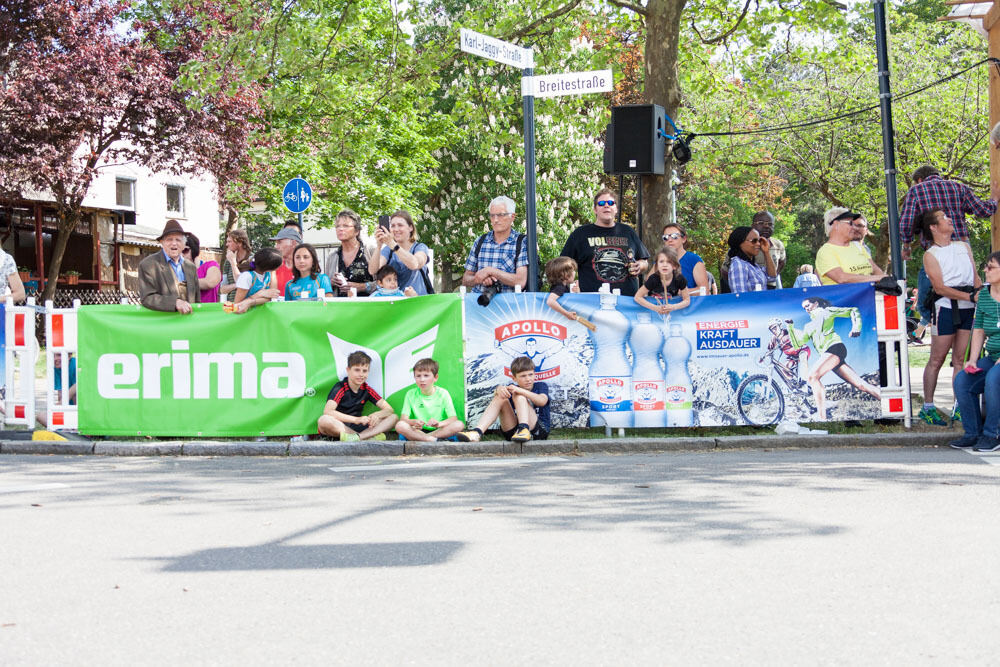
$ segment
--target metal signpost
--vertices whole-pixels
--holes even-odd
[[[523,123],[525,163],[525,196],[526,230],[528,250],[528,291],[537,291],[539,285],[538,272],[535,139],[534,97],[550,97],[602,92],[613,90],[613,79],[611,70],[533,76],[534,58],[533,50],[529,47],[522,47],[463,28],[460,32],[460,47],[462,51],[513,66],[522,68]]]
[[[284,204],[288,210],[298,215],[298,225],[301,233],[303,229],[303,222],[302,213],[310,206],[312,199],[312,193],[311,188],[307,182],[301,178],[293,178],[286,183],[283,190],[283,198]]]

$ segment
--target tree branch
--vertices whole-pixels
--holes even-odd
[[[583,0],[570,0],[570,2],[531,23],[527,26],[509,35],[508,39],[523,37],[531,33],[541,25],[561,16],[567,13],[578,6]]]
[[[643,7],[629,2],[625,0],[607,0],[610,4],[629,10],[648,18],[648,11]]]
[[[713,38],[705,40],[696,29],[696,33],[704,44],[717,44],[725,40],[733,34],[739,27],[747,15],[751,4],[755,0],[747,0],[741,14],[731,28],[725,32]]]

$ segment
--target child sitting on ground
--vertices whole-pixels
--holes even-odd
[[[387,264],[378,270],[375,277],[378,287],[370,296],[375,297],[408,297],[417,296],[416,292],[411,286],[404,290],[398,290],[398,273],[391,265]]]
[[[318,420],[318,430],[321,435],[336,437],[343,441],[372,440],[385,440],[385,435],[396,423],[397,419],[391,406],[366,383],[372,359],[363,351],[355,351],[348,355],[346,377],[334,385],[329,393],[323,414]],[[373,402],[380,411],[365,416],[361,414],[366,401]]]
[[[634,297],[635,301],[640,305],[662,315],[688,306],[690,302],[687,286],[687,282],[683,275],[675,252],[670,248],[663,246],[656,255],[654,271],[650,273],[644,284],[639,287]],[[678,296],[683,299],[678,303],[669,303],[669,298]],[[657,299],[662,299],[663,303],[655,303],[648,300],[646,296],[651,296]]]
[[[244,313],[255,305],[266,303],[280,295],[279,290],[271,285],[277,285],[272,273],[282,265],[282,258],[280,252],[274,248],[264,248],[256,252],[251,263],[251,270],[242,272],[236,282],[236,292],[234,313]]]
[[[458,440],[466,442],[478,442],[488,427],[499,417],[500,421],[500,429],[504,439],[517,443],[547,439],[550,428],[550,408],[546,382],[535,382],[535,365],[529,357],[524,356],[513,359],[510,368],[515,384],[497,386],[494,395],[475,428],[457,434]]]
[[[439,365],[434,359],[425,358],[418,361],[413,368],[414,381],[417,385],[406,394],[396,429],[398,433],[408,440],[421,441],[447,440],[464,428],[463,422],[459,420],[450,395],[444,388],[435,386],[438,377]]]

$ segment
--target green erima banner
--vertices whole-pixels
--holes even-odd
[[[295,435],[316,433],[316,424],[331,386],[345,374],[348,354],[363,349],[372,359],[368,383],[398,411],[413,380],[411,367],[421,358],[432,357],[441,365],[438,383],[450,392],[459,415],[465,415],[462,325],[462,302],[457,294],[444,294],[402,299],[269,303],[241,315],[225,313],[219,304],[196,304],[194,314],[159,313],[133,306],[83,306],[79,313],[79,432],[100,435],[209,436]]]

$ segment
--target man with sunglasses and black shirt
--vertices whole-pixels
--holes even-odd
[[[620,289],[623,296],[634,296],[640,283],[639,277],[648,267],[649,253],[633,227],[616,222],[618,196],[614,190],[604,188],[599,191],[594,199],[595,222],[577,228],[571,233],[560,253],[577,261],[580,292],[597,292],[602,283],[609,283],[612,289]]]

